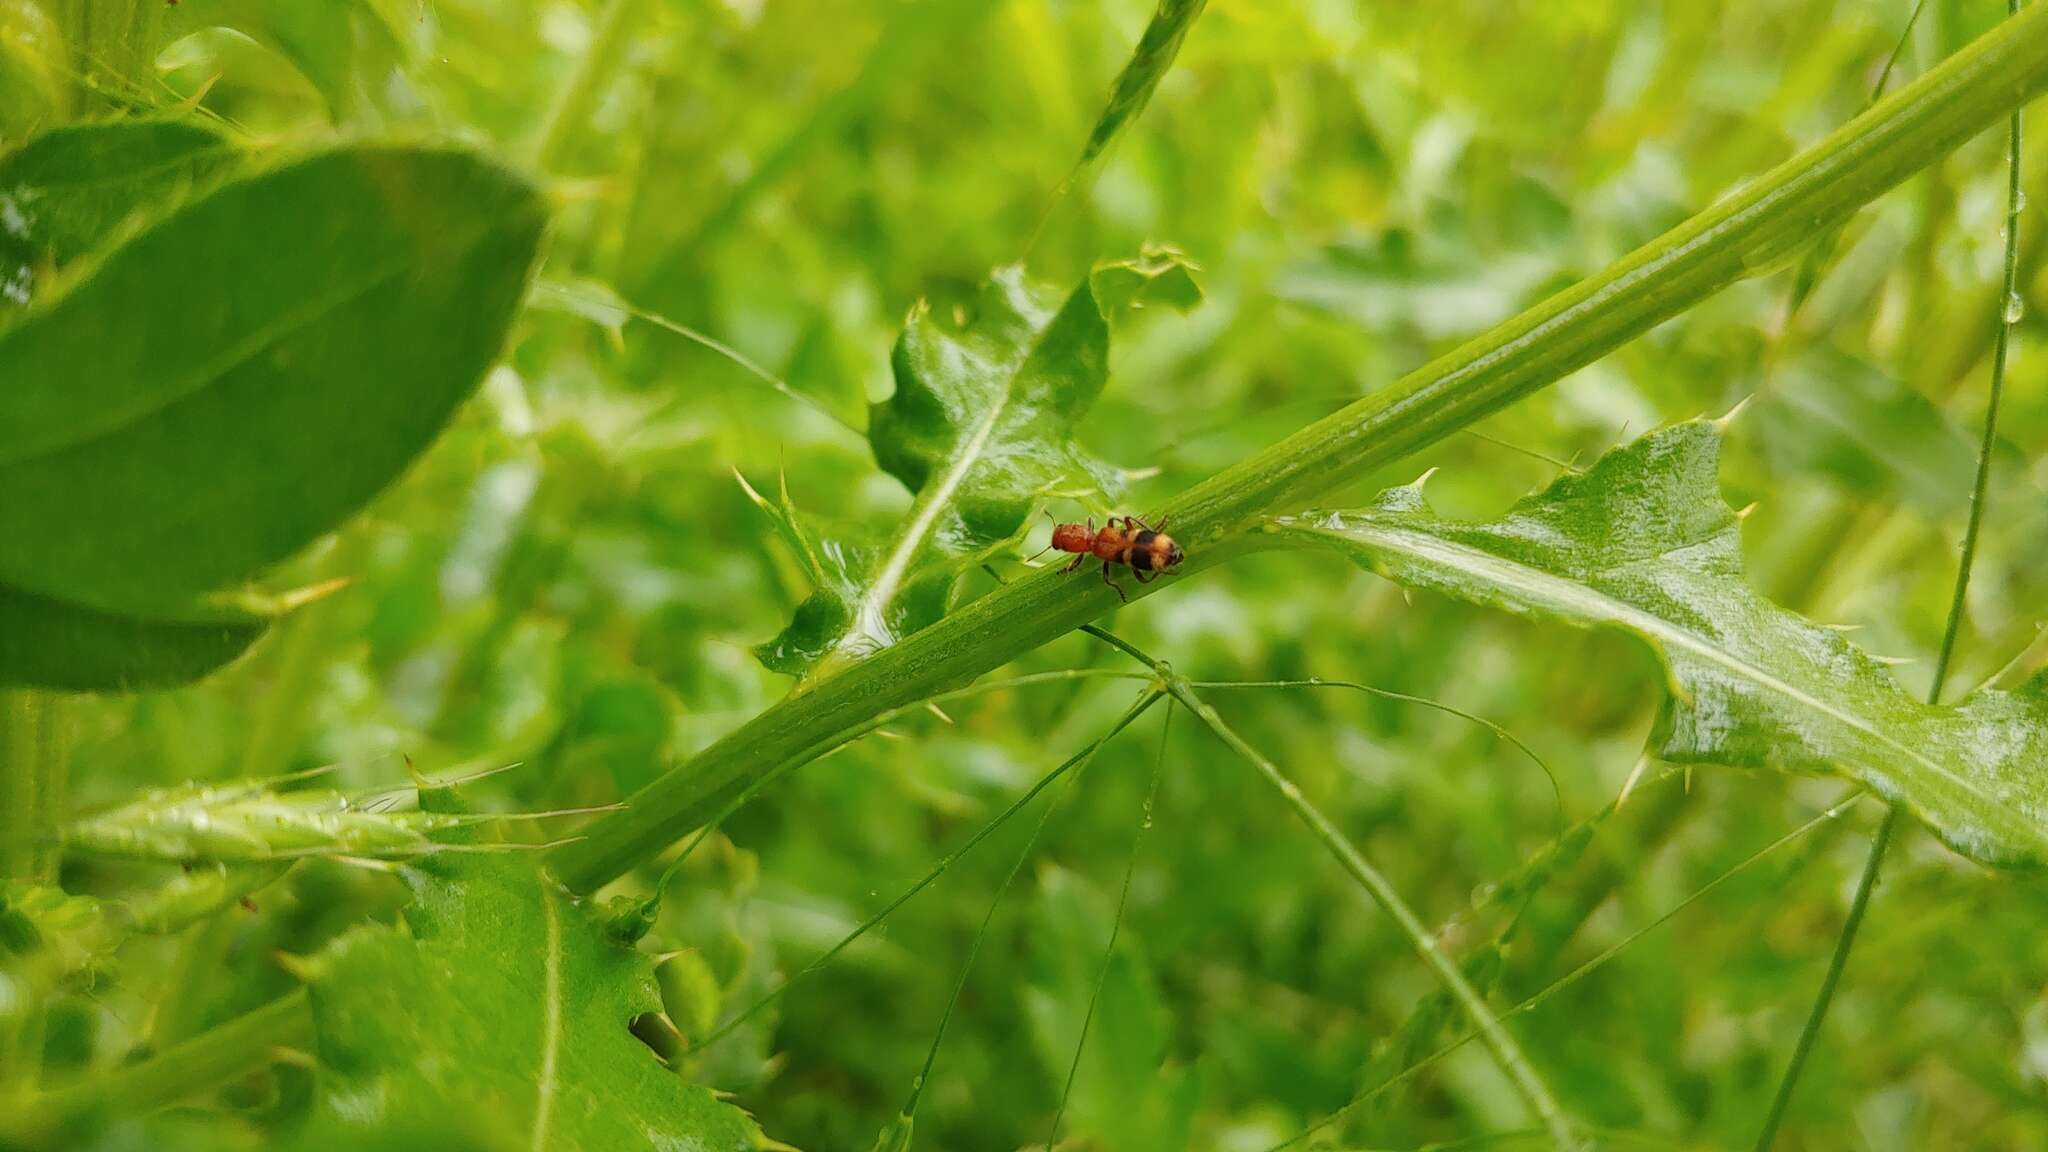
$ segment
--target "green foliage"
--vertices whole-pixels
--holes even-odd
[[[749,490],[799,556],[815,590],[782,634],[756,652],[776,672],[803,673],[867,658],[943,616],[959,576],[1018,535],[1039,503],[1053,494],[1113,493],[1119,486],[1112,468],[1090,457],[1075,441],[1078,425],[1099,396],[1108,376],[1110,321],[1114,313],[1156,301],[1184,310],[1200,300],[1189,264],[1175,252],[1161,249],[1133,259],[1103,263],[1064,299],[1014,266],[997,270],[971,303],[944,317],[922,302],[911,311],[891,357],[896,390],[871,408],[869,437],[877,464],[917,495],[893,538],[875,547],[814,547],[805,537],[786,495],[777,509]]]
[[[78,271],[0,334],[0,375],[20,383],[0,396],[0,484],[12,495],[0,515],[10,547],[0,561],[8,614],[41,617],[7,678],[75,687],[114,687],[186,677],[233,657],[259,627],[252,614],[201,602],[208,593],[286,557],[354,511],[390,481],[439,430],[497,352],[532,265],[545,211],[525,183],[460,151],[363,144],[296,158],[232,182],[171,212]],[[92,183],[51,188],[34,203],[52,221],[45,244],[58,252],[74,246],[78,229],[115,217],[106,201],[165,189],[129,179],[109,193]],[[199,153],[189,136],[115,143],[112,168],[134,170],[140,153],[169,151],[179,172]],[[70,166],[92,170],[106,155],[96,140]]]
[[[68,103],[63,66],[64,42],[55,24],[35,0],[0,0],[0,146],[34,128],[52,122]]]
[[[1713,467],[1644,473],[1686,512],[1644,527],[1622,515],[1575,538],[1591,554],[1701,534],[1691,550],[1630,569],[1772,628],[1750,661],[1868,703],[1855,717],[1969,782],[1995,762],[2038,776],[2039,749],[1977,754],[2033,723],[2048,568],[2038,467],[2048,426],[2040,211],[2017,222],[2018,309],[2000,294],[2003,117],[2048,81],[2048,11],[1977,0],[1927,5],[1875,110],[1868,94],[1910,7],[1811,0],[1575,5],[741,0],[345,0],[0,0],[0,390],[0,443],[97,446],[35,483],[0,449],[1,680],[0,795],[0,1144],[28,1149],[533,1148],[543,1084],[555,1085],[543,1146],[773,1146],[833,1149],[1424,1147],[1741,1147],[1753,1143],[1841,924],[1878,806],[1843,799],[1873,767],[1910,796],[1928,782],[1749,682],[1691,684],[1625,631],[1537,612],[1400,587],[1259,525],[1315,503],[1348,508],[1431,467],[1433,513],[1399,514],[1416,538],[1461,539],[1613,476],[1612,444],[1749,399]],[[1928,845],[1908,817],[1784,1126],[1783,1148],[2048,1146],[2040,892]],[[1053,517],[1168,512],[1189,561],[1124,604],[1095,577],[1034,559]],[[2018,315],[1983,534],[1950,672],[1955,708],[1901,706],[1941,647],[1998,316]],[[1708,758],[1796,771],[1655,771],[1644,758],[1730,700],[1744,707]],[[2021,805],[1962,804],[1937,787],[1926,810],[2011,856],[2037,846]],[[1213,711],[1161,733],[1127,706],[1171,687]],[[1911,659],[1898,686],[1833,638],[1853,626],[1858,647]],[[408,759],[465,784],[392,790]],[[1653,627],[1707,628],[1671,600]]]
[[[242,151],[224,132],[198,120],[168,118],[71,125],[47,131],[0,159],[0,207],[8,222],[0,233],[0,318],[28,305],[58,271],[118,235],[131,215],[160,212],[163,205],[182,200],[195,188],[232,170]]]
[[[2048,753],[2048,680],[2012,693],[1982,692],[1955,709],[1922,705],[1909,696],[1886,668],[1835,630],[1814,625],[1758,596],[1743,580],[1738,517],[1718,495],[1719,426],[1697,420],[1662,430],[1606,455],[1584,475],[1567,476],[1491,523],[1448,523],[1426,507],[1420,484],[1391,490],[1366,513],[1312,512],[1275,521],[1283,536],[1338,548],[1391,580],[1527,615],[1631,632],[1650,642],[1671,672],[1671,697],[1658,728],[1656,753],[1669,761],[1846,774],[1911,807],[1952,847],[1989,864],[2048,863],[2048,805],[2036,767]]]
[[[518,1148],[621,1147],[646,1143],[729,1152],[760,1147],[759,1131],[745,1114],[673,1074],[629,1029],[637,1020],[661,1011],[650,958],[609,938],[599,920],[525,860],[500,857],[411,865],[402,872],[414,897],[403,926],[350,931],[305,964],[322,1073],[314,1131],[338,1142],[391,1131],[460,1128],[476,1146]]]

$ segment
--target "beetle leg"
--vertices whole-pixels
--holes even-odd
[[[1111,562],[1104,560],[1102,568],[1102,576],[1104,581],[1117,592],[1123,602],[1128,603],[1128,596],[1119,584],[1112,578],[1111,569]]]
[[[1150,583],[1158,578],[1159,572],[1153,572],[1148,580],[1146,572],[1134,568],[1133,572],[1134,577],[1141,585]]]
[[[1064,573],[1071,573],[1079,569],[1090,557],[1089,553],[1084,552],[1075,556],[1073,560],[1065,565],[1061,570]]]

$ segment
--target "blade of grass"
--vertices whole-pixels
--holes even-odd
[[[2018,319],[2018,232],[2022,207],[2021,182],[2022,116],[2014,110],[2008,124],[2008,191],[2005,221],[2003,278],[1986,412],[1960,559],[1939,651],[1928,693],[1928,703],[1939,704],[1961,627],[1970,580],[1988,496],[1989,477],[2012,329]],[[1873,837],[1851,904],[1825,973],[1772,1102],[1756,1144],[1757,1152],[1767,1152],[1774,1144],[1792,1096],[1824,1022],[1877,883],[1900,813],[1896,805],[1888,808]],[[2008,0],[2008,25],[2020,18],[2020,0]]]
[[[1358,479],[1549,384],[1800,246],[1818,227],[1859,207],[2048,86],[2048,6],[2040,6],[2002,24],[1822,141],[1619,262],[1390,385],[1189,490],[1166,505],[1188,554],[1187,575],[1262,545],[1251,523]],[[1113,592],[1045,570],[982,597],[883,652],[808,684],[640,791],[624,809],[592,824],[583,840],[556,850],[550,861],[559,878],[576,890],[591,891],[663,850],[760,777],[814,759],[871,716],[966,682],[1118,606]],[[1177,578],[1130,590],[1136,600]]]

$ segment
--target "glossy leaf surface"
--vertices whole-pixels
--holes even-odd
[[[1393,581],[1530,616],[1632,632],[1650,642],[1669,669],[1671,694],[1656,736],[1656,753],[1671,761],[1848,775],[1911,807],[1953,848],[1988,864],[2039,865],[2048,859],[2048,681],[2037,679],[2016,693],[1981,691],[1954,707],[1930,707],[1909,696],[1886,667],[1842,635],[1771,604],[1745,583],[1737,517],[1717,491],[1720,427],[1697,420],[1667,428],[1607,454],[1587,473],[1564,477],[1491,523],[1451,523],[1432,513],[1416,485],[1391,490],[1369,511],[1312,513],[1277,521],[1277,530],[1303,543],[1336,547]]]
[[[815,588],[784,633],[757,651],[774,670],[801,673],[822,661],[843,662],[871,656],[943,615],[958,573],[1019,533],[1041,500],[1066,488],[1101,492],[1112,485],[1112,472],[1075,443],[1076,429],[1108,379],[1109,320],[1117,310],[1158,302],[1184,309],[1200,298],[1190,266],[1178,253],[1157,249],[1135,259],[1103,263],[1064,299],[1014,266],[999,269],[982,289],[969,315],[942,317],[922,302],[910,315],[891,358],[896,392],[871,408],[869,436],[878,464],[917,495],[893,538],[876,547],[827,543],[797,548]],[[785,495],[781,508],[767,508],[786,540],[802,535]]]

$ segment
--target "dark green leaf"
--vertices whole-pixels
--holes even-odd
[[[661,1011],[650,956],[609,940],[598,920],[523,857],[503,855],[440,860],[402,871],[416,898],[401,927],[360,928],[342,937],[308,965],[321,1086],[315,1128],[340,1144],[366,1133],[430,1126],[449,1115],[473,1118],[485,1143],[530,1149],[688,1148],[724,1152],[759,1148],[762,1137],[749,1117],[666,1068],[629,1029],[634,1019]]]
[[[1848,775],[1913,808],[1953,848],[1985,863],[2011,865],[2048,863],[2048,680],[2038,679],[2017,692],[1980,691],[1955,708],[1928,706],[1909,696],[1881,662],[1852,645],[1839,631],[1816,625],[1761,598],[1742,578],[1738,519],[1717,492],[1719,424],[1695,421],[1659,431],[1606,455],[1589,473],[1565,477],[1489,524],[1445,522],[1427,508],[1418,485],[1392,490],[1371,511],[1311,513],[1279,520],[1275,529],[1302,542],[1334,546],[1396,582],[1579,627],[1615,627],[1646,638],[1668,665],[1672,692],[1659,728],[1658,754],[1669,760]]]
[[[158,212],[193,189],[225,174],[243,155],[230,138],[202,121],[164,119],[71,125],[44,134],[0,160],[0,317],[26,305],[42,289],[50,275],[117,235],[122,223],[137,212]]]
[[[363,144],[314,154],[225,185],[151,225],[0,334],[0,428],[0,585],[105,610],[153,615],[253,573],[296,550],[362,506],[430,442],[497,353],[525,284],[544,221],[544,203],[527,183],[465,152]]]
[[[271,617],[198,602],[191,612],[142,617],[106,612],[0,586],[0,684],[27,685],[74,691],[123,691],[177,684],[196,679],[235,659],[262,635]]]
[[[880,547],[809,543],[785,494],[778,508],[748,489],[799,555],[815,588],[784,633],[757,651],[774,670],[799,673],[821,662],[855,660],[881,650],[943,615],[958,573],[1018,533],[1041,501],[1065,488],[1101,492],[1113,475],[1073,441],[1077,423],[1097,398],[1107,378],[1110,315],[1120,307],[1138,307],[1152,300],[1183,308],[1200,298],[1188,263],[1177,253],[1159,248],[1132,260],[1105,263],[1063,300],[1013,266],[995,272],[968,315],[940,318],[925,303],[912,310],[892,357],[896,391],[870,410],[870,439],[878,464],[918,495],[893,539]]]

